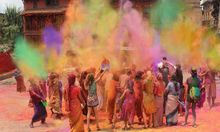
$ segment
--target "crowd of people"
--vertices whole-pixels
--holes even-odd
[[[188,120],[189,110],[192,109],[193,121],[193,127],[196,127],[196,108],[202,108],[205,101],[207,100],[210,109],[214,106],[216,95],[216,86],[215,77],[218,73],[205,66],[196,69],[194,68],[189,69],[191,76],[187,78],[185,83],[183,79],[183,72],[180,64],[174,65],[168,62],[166,57],[163,57],[162,61],[158,64],[155,70],[152,66],[141,71],[137,70],[135,65],[121,69],[120,71],[110,71],[110,63],[108,60],[104,60],[99,70],[90,67],[88,70],[69,73],[67,79],[68,84],[63,89],[62,81],[57,73],[50,73],[47,80],[41,80],[37,81],[33,78],[29,78],[30,86],[30,90],[29,90],[31,99],[29,104],[34,108],[34,114],[29,127],[34,127],[34,122],[41,121],[41,123],[45,123],[47,115],[46,106],[47,106],[47,102],[53,117],[60,120],[64,116],[69,116],[69,123],[71,132],[81,132],[85,131],[83,121],[86,115],[87,123],[87,130],[91,132],[90,125],[90,120],[91,116],[95,117],[97,131],[102,129],[99,124],[99,111],[107,112],[108,116],[108,120],[111,125],[111,129],[115,129],[116,123],[120,121],[124,121],[124,130],[132,129],[136,116],[138,120],[138,124],[143,126],[143,128],[162,127],[164,123],[168,126],[173,126],[178,124],[178,116],[185,116],[185,122],[181,125],[186,126]],[[64,109],[68,114],[63,114]]]

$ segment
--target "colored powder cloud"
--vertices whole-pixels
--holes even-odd
[[[45,28],[42,35],[43,35],[43,41],[46,45],[46,49],[48,53],[50,50],[54,50],[59,54],[60,54],[62,45],[62,34],[58,31],[52,26],[47,26],[49,27],[45,27]]]
[[[185,7],[185,6],[182,0],[159,0],[153,8],[151,9],[150,14],[150,21],[155,28],[160,30],[166,28],[172,27],[172,26],[175,22],[181,13],[184,11]]]
[[[27,41],[20,37],[20,38],[17,39],[15,45],[14,54],[15,58],[14,59],[17,64],[19,68],[26,77],[34,77],[32,76],[44,78],[47,77],[47,73],[45,67],[44,59],[42,54],[38,51],[32,47],[31,46]]]

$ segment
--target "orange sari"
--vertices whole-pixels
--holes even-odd
[[[78,96],[80,93],[80,88],[76,87],[77,86],[72,86],[68,91],[68,88],[66,93],[67,97],[67,102],[68,100],[67,104],[69,105],[67,109],[70,112],[69,115],[70,131],[73,132],[84,132],[84,128],[83,117],[81,105],[80,101],[78,97]],[[69,90],[69,94],[68,92]]]
[[[116,88],[118,83],[116,82],[118,81],[112,80],[111,80],[108,87],[108,91],[107,102],[107,108],[108,116],[109,120],[112,120],[115,113],[114,114],[115,110],[116,96],[117,92],[116,94]]]

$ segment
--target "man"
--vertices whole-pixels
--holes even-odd
[[[197,75],[197,70],[193,68],[191,70],[191,77],[188,78],[186,83],[187,83],[188,88],[187,93],[186,108],[185,117],[185,121],[183,125],[186,126],[187,124],[188,117],[190,105],[192,106],[193,122],[193,127],[194,127],[198,126],[196,124],[196,110],[195,112],[196,106],[196,102],[197,104],[196,100],[192,99],[190,96],[190,91],[193,87],[197,87],[200,88],[201,86],[201,82]]]
[[[162,74],[163,80],[166,86],[167,86],[167,85],[169,81],[168,77],[169,79],[169,69],[167,61],[167,58],[165,57],[163,57],[162,62],[162,68],[161,66],[160,71]]]

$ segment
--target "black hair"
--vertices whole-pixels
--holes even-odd
[[[193,77],[197,77],[197,70],[195,69],[191,69],[191,76]]]
[[[143,72],[142,71],[138,71],[135,76],[135,80],[141,80],[142,78]]]
[[[175,74],[171,76],[171,81],[174,83],[175,91],[178,92],[178,84],[177,79]]]
[[[127,73],[128,76],[132,74],[131,70],[130,69]]]
[[[167,58],[165,57],[161,58],[164,60],[167,60]]]

